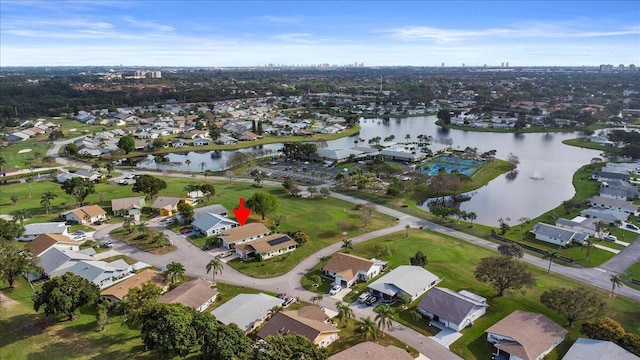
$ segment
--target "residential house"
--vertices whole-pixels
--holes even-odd
[[[337,252],[331,258],[321,269],[323,275],[333,279],[334,284],[347,288],[352,286],[359,281],[362,282],[367,282],[382,272],[387,263],[376,259],[370,260],[349,254]]]
[[[247,334],[251,332],[261,325],[271,314],[274,307],[282,305],[283,300],[263,293],[257,294],[240,294],[218,307],[211,312],[216,318],[220,322],[226,325],[235,324]]]
[[[25,132],[17,131],[19,132],[15,132],[5,135],[4,138],[7,141],[13,142],[22,141],[28,140],[30,137],[29,135],[24,133]]]
[[[226,135],[221,135],[216,141],[217,144],[224,145],[230,145],[238,143],[238,140],[230,136]]]
[[[29,249],[37,258],[39,256],[50,248],[55,246],[56,248],[71,250],[75,251],[79,251],[79,243],[72,240],[68,237],[63,235],[55,234],[41,234],[33,240],[28,243],[25,248]]]
[[[155,200],[151,206],[151,209],[158,212],[162,216],[171,216],[177,211],[177,207],[180,202],[188,202],[188,200],[183,198],[170,197],[162,196],[158,196]]]
[[[115,199],[111,200],[112,210],[115,216],[126,216],[136,218],[134,219],[139,220],[142,210],[145,206],[145,196],[137,196],[135,197],[123,198]]]
[[[614,343],[609,341],[593,339],[578,338],[561,360],[608,360],[612,359],[619,360],[640,360],[640,357],[637,356]]]
[[[607,182],[612,180],[616,180],[629,181],[629,177],[630,177],[628,173],[610,172],[600,171],[596,171],[591,174],[591,179],[596,180],[600,182]]]
[[[400,298],[405,294],[411,296],[411,302],[415,300],[438,283],[443,280],[420,266],[402,265],[394,269],[387,274],[369,284],[368,288],[371,293],[386,302],[392,302]]]
[[[70,227],[63,222],[48,222],[46,223],[40,223],[28,224],[24,226],[25,230],[21,236],[16,238],[16,240],[21,241],[32,241],[37,237],[42,234],[57,234],[67,236],[69,235],[68,231]]]
[[[258,135],[252,132],[248,131],[247,131],[240,134],[239,139],[241,141],[254,141],[258,139],[259,137]]]
[[[587,234],[590,236],[596,236],[595,223],[589,219],[584,217],[579,216],[571,220],[564,218],[560,218],[556,219],[556,227],[564,228],[576,232]]]
[[[228,213],[228,211],[223,205],[219,204],[212,204],[214,205],[203,206],[205,207],[194,208],[194,214],[193,218],[194,220],[207,213],[211,213],[219,215],[225,217],[227,217]]]
[[[146,269],[116,284],[101,291],[100,296],[101,299],[112,303],[122,301],[132,288],[140,288],[144,284],[148,282],[154,283],[163,290],[163,292],[167,290],[169,285],[163,274],[155,269]]]
[[[211,140],[206,138],[198,138],[193,141],[193,145],[196,146],[206,146],[210,144],[211,142]]]
[[[424,296],[418,305],[419,311],[424,315],[456,331],[460,331],[465,328],[473,325],[474,321],[486,313],[488,305],[485,298],[464,290],[458,292],[445,288],[435,287]]]
[[[331,324],[330,319],[321,308],[315,305],[311,305],[296,310],[276,312],[264,325],[257,334],[258,338],[264,339],[270,336],[279,334],[284,335],[297,334],[305,337],[318,346],[322,348],[326,347],[338,339],[340,330],[337,326]]]
[[[194,229],[204,236],[210,236],[218,234],[222,231],[230,229],[237,226],[239,224],[237,222],[222,216],[212,213],[206,213],[195,220],[192,224]]]
[[[102,174],[98,172],[89,170],[79,169],[74,174],[78,176],[82,177],[91,181],[95,181],[100,179],[101,177],[102,179]]]
[[[622,200],[633,200],[639,198],[639,192],[638,187],[627,182],[622,180],[612,180],[607,182],[603,182],[600,191],[600,196],[616,198]]]
[[[188,144],[184,141],[180,139],[172,139],[170,143],[170,146],[173,147],[181,147],[188,146]]]
[[[541,314],[517,310],[490,327],[486,330],[488,342],[492,343],[497,350],[497,354],[493,354],[497,359],[520,360],[541,360],[564,340],[565,336],[568,332],[562,327]]]
[[[255,257],[261,260],[265,260],[280,255],[293,251],[297,248],[298,243],[285,234],[274,234],[246,243],[235,245],[236,252],[244,261]]]
[[[218,295],[218,291],[211,288],[211,284],[203,280],[195,279],[186,282],[163,295],[158,300],[159,303],[180,303],[184,305],[195,309],[201,312],[205,310],[214,302]]]
[[[90,224],[107,218],[107,212],[98,205],[88,205],[90,206],[85,206],[68,211],[61,214],[61,218],[68,222],[74,222],[78,224]]]
[[[375,360],[414,360],[414,358],[405,350],[392,345],[384,346],[374,342],[367,341],[365,342],[359,343],[348,348],[329,357],[328,360],[347,360],[370,359],[375,358]]]
[[[580,216],[590,219],[598,221],[602,220],[609,225],[615,225],[618,221],[623,222],[627,220],[630,214],[624,212],[599,208],[589,208],[591,209],[586,209],[580,212]]]
[[[620,211],[636,216],[640,216],[640,212],[638,210],[638,205],[634,205],[632,202],[599,196],[593,196],[588,201],[590,206],[597,207],[612,210]]]
[[[534,234],[536,239],[542,241],[553,244],[563,246],[567,246],[572,243],[580,244],[581,245],[585,244],[589,237],[589,235],[585,233],[575,231],[565,228],[539,222],[535,224],[531,232]]]
[[[233,228],[220,232],[219,238],[222,242],[222,245],[229,249],[233,249],[237,245],[253,241],[269,235],[270,231],[268,228],[261,223],[248,223],[243,226]]]

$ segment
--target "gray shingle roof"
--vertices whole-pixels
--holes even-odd
[[[25,225],[25,230],[23,236],[45,234],[43,233],[56,234],[63,234],[68,227],[64,222],[49,222],[47,223],[41,223],[29,224]]]
[[[539,234],[553,238],[567,243],[573,241],[574,239],[578,241],[584,241],[588,235],[576,232],[568,229],[562,228],[548,224],[544,223],[538,223],[533,226],[532,232],[537,235]]]
[[[639,360],[640,358],[619,346],[609,341],[582,338],[578,338],[565,355],[561,360],[607,360],[611,359],[620,360]]]
[[[228,213],[228,211],[223,205],[219,204],[212,204],[214,205],[210,205],[199,208],[194,208],[194,216],[193,214],[194,219],[196,219],[207,213],[211,213],[219,215],[224,215]]]
[[[486,303],[480,302],[449,289],[445,288],[435,287],[427,293],[423,299],[419,303],[418,307],[449,321],[459,324],[463,321],[476,306],[485,307],[489,307]]]
[[[400,290],[412,296],[418,293],[422,290],[430,287],[432,283],[437,282],[441,279],[420,266],[402,265],[394,269],[384,276],[371,283],[368,287],[385,294],[392,296],[396,295]]]
[[[261,293],[259,294],[240,294],[225,303],[212,311],[217,320],[227,325],[234,323],[239,326],[241,330],[249,330],[256,321],[263,318],[274,306],[281,306],[283,301],[275,297]]]
[[[45,273],[51,277],[63,274],[67,270],[61,271],[73,265],[73,261],[87,260],[90,261],[94,259],[89,256],[74,251],[52,247],[39,256],[39,265],[43,268]]]
[[[195,227],[204,231],[214,228],[218,227],[222,227],[226,225],[234,224],[237,225],[238,223],[232,220],[222,216],[216,214],[210,213],[206,213],[195,220],[192,224]]]

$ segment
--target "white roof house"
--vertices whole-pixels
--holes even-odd
[[[264,321],[270,313],[272,308],[283,305],[282,299],[261,293],[257,294],[240,294],[236,296],[212,311],[217,320],[226,325],[233,323],[235,324],[246,333],[253,331]]]
[[[206,213],[195,220],[192,224],[194,229],[205,236],[211,236],[217,234],[221,231],[230,229],[238,225],[237,222],[227,218],[223,216],[212,213]]]
[[[583,244],[589,237],[589,235],[584,233],[540,222],[535,224],[531,231],[535,236],[536,239],[542,241],[562,246],[566,246],[572,243]]]
[[[623,360],[640,360],[640,357],[635,355],[612,342],[608,341],[582,338],[578,338],[561,360],[606,360],[610,359]]]
[[[464,290],[458,292],[445,288],[436,287],[428,292],[419,303],[418,307],[423,314],[434,320],[442,323],[446,326],[454,330],[459,331],[472,324],[476,319],[485,314],[488,306],[486,299],[477,295]]]
[[[385,302],[391,302],[398,298],[403,294],[411,295],[411,301],[415,300],[442,280],[442,279],[419,266],[403,265],[394,269],[387,274],[371,283],[368,288],[372,294],[379,297]]]
[[[23,234],[15,240],[22,241],[30,241],[42,234],[58,234],[68,236],[69,234],[68,232],[69,226],[62,222],[49,222],[45,223],[40,223],[28,224],[24,226],[25,230]]]

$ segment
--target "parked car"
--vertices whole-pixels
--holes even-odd
[[[102,242],[102,244],[104,247],[111,248],[113,247],[113,245],[111,241],[106,241]]]
[[[604,240],[610,241],[614,241],[614,242],[618,240],[616,236],[612,235],[609,235],[605,237]]]
[[[278,293],[276,296],[276,297],[281,299],[285,299],[286,295],[285,293]]]
[[[282,177],[285,179],[289,179],[290,176],[287,174],[286,174]]]
[[[286,297],[284,302],[283,303],[282,307],[286,307],[288,306],[294,302],[295,302],[295,298],[293,297]]]
[[[632,224],[626,224],[626,228],[629,229],[636,231],[640,229],[636,226]]]
[[[96,221],[92,224],[97,225],[102,225],[102,222],[99,220]]]
[[[360,303],[365,303],[371,296],[372,295],[368,292],[365,292],[359,295],[358,300]]]
[[[170,225],[168,224],[172,224],[176,222],[175,218],[169,218],[165,220],[164,219],[165,224]]]
[[[340,285],[334,285],[329,292],[329,295],[336,295],[340,290],[341,292],[342,288]]]
[[[86,236],[84,235],[75,235],[74,237],[73,235],[73,240],[76,241],[81,241],[86,239]]]
[[[76,236],[85,235],[85,232],[80,230],[76,230],[78,231],[74,231],[71,235]]]
[[[376,296],[372,296],[368,298],[365,303],[370,306],[374,305],[378,300],[378,298]]]
[[[192,232],[192,228],[184,228],[179,232],[182,234],[187,234],[191,232]]]

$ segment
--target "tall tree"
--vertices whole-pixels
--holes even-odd
[[[624,337],[626,331],[618,322],[608,317],[598,317],[597,319],[583,323],[580,330],[582,334],[591,339],[596,339],[614,342],[617,342]]]
[[[557,288],[546,291],[541,295],[540,299],[541,303],[560,314],[567,319],[567,325],[572,326],[575,321],[591,319],[601,315],[605,307],[605,303],[596,292],[581,287],[577,288]]]
[[[338,315],[336,316],[339,320],[341,322],[346,323],[349,319],[353,318],[354,314],[352,309],[349,305],[344,303],[340,301],[336,302],[336,307],[338,311]]]
[[[208,275],[211,271],[212,273],[212,278],[214,284],[215,282],[215,278],[217,274],[222,274],[223,269],[224,271],[224,266],[222,261],[219,256],[216,256],[209,261],[206,266],[206,272]]]
[[[496,257],[487,257],[482,259],[476,268],[475,273],[476,279],[482,282],[488,282],[497,292],[497,296],[502,296],[506,290],[522,290],[526,287],[534,286],[535,282],[533,276],[525,264],[518,260],[505,256],[500,256]]]
[[[160,191],[167,188],[167,183],[163,180],[151,175],[143,174],[136,176],[136,183],[133,185],[132,190],[134,192],[140,192],[144,193],[150,197],[150,198],[154,198]]]
[[[166,359],[170,359],[177,356],[186,357],[196,343],[197,339],[196,329],[192,325],[195,311],[181,304],[154,304],[149,310],[145,312],[142,318],[142,327],[140,335],[146,348],[157,351],[159,357]]]
[[[167,265],[163,274],[166,278],[170,279],[172,285],[180,279],[181,281],[184,277],[185,271],[184,265],[178,262],[172,262]]]
[[[409,259],[411,265],[423,267],[427,265],[427,257],[422,251],[418,250],[414,256]]]
[[[545,256],[544,254],[543,259],[549,259],[548,269],[547,270],[547,274],[551,273],[550,272],[551,267],[552,263],[558,260],[560,256],[560,249],[557,249],[559,250],[548,252]]]
[[[341,248],[345,250],[343,251],[348,254],[349,253],[353,250],[353,247],[352,240],[348,239],[343,239],[343,242]]]
[[[178,212],[184,223],[189,224],[193,221],[192,220],[194,214],[194,210],[192,206],[186,203],[182,202],[180,202],[177,207]]]
[[[203,343],[201,349],[204,358],[209,359],[247,359],[248,355],[251,351],[251,341],[237,325],[232,323],[228,326],[224,326],[218,325],[217,331],[209,332],[204,335]]]
[[[377,335],[378,335],[379,329],[376,323],[371,317],[366,317],[368,318],[362,318],[357,322],[360,326],[360,331],[363,333],[365,341],[367,340],[367,335],[371,335],[372,339],[376,339]]]
[[[131,288],[122,300],[121,304],[125,317],[125,322],[132,326],[136,327],[140,325],[142,321],[143,315],[152,305],[156,304],[158,299],[162,294],[163,290],[159,286],[152,282],[147,282],[138,287]]]
[[[611,292],[611,296],[614,297],[615,295],[615,293],[614,292],[616,287],[621,288],[623,285],[622,279],[620,278],[619,274],[614,274],[610,276],[610,281],[612,284]]]
[[[0,241],[0,278],[8,282],[10,288],[13,288],[15,280],[24,273],[41,273],[42,269],[39,268],[37,257],[30,251],[17,246],[15,241]]]
[[[200,186],[200,190],[207,198],[207,202],[209,202],[211,196],[215,195],[215,188],[213,184],[210,184],[206,183],[201,185]]]
[[[392,326],[392,321],[395,314],[395,310],[387,304],[379,305],[375,311],[377,314],[375,318],[380,329],[384,338],[384,329]]]
[[[54,193],[50,191],[47,191],[42,194],[40,203],[43,208],[44,206],[47,216],[49,212],[51,205],[51,201],[57,197],[58,196]]]
[[[516,243],[504,243],[498,246],[498,250],[501,254],[512,258],[516,258],[520,259],[524,256],[523,247]]]
[[[0,219],[0,241],[15,241],[15,239],[21,236],[24,232],[24,226],[15,219],[13,220],[8,220]]]
[[[40,290],[36,292],[33,299],[35,312],[39,311],[41,307],[44,307],[44,311],[47,316],[52,315],[65,315],[70,321],[74,319],[75,311],[79,308],[87,304],[93,304],[97,299],[99,295],[99,290],[96,285],[81,277],[71,273],[66,273],[62,276],[55,277],[45,282]]]
[[[1,173],[4,169],[4,167],[7,163],[6,159],[4,157],[0,156],[0,171]]]
[[[117,147],[123,150],[127,154],[128,154],[135,149],[135,142],[134,138],[130,135],[125,135],[119,139],[118,144],[117,142]]]
[[[447,109],[442,109],[437,112],[437,119],[441,121],[444,125],[449,125],[451,121],[451,114],[449,110]]]
[[[250,358],[252,360],[299,360],[303,359],[308,360],[326,360],[328,355],[326,349],[319,347],[306,337],[299,334],[284,335],[278,334],[267,337],[264,342],[256,343],[253,354]]]
[[[247,202],[247,206],[257,213],[261,215],[263,221],[265,220],[265,216],[272,213],[276,212],[278,208],[279,203],[278,198],[273,195],[267,193],[261,192],[256,192]]]
[[[75,178],[68,179],[61,185],[62,189],[66,194],[71,195],[76,198],[79,204],[82,205],[87,196],[91,194],[95,193],[95,187],[93,182],[86,178],[74,177]]]

